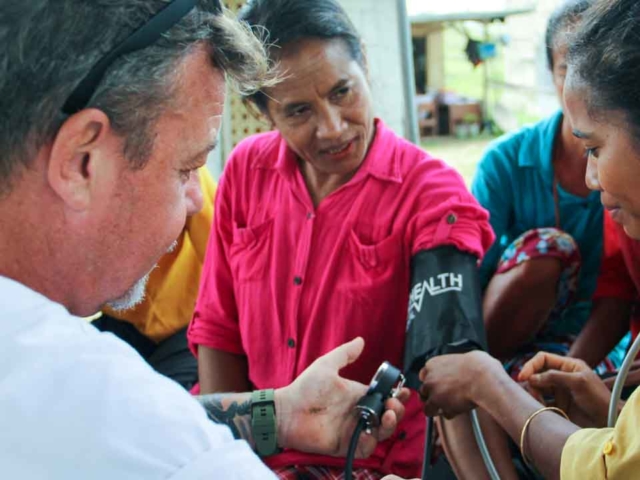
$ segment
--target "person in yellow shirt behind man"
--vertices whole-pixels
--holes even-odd
[[[105,309],[100,317],[93,321],[93,325],[101,331],[111,332],[131,345],[157,371],[174,380],[187,389],[191,389],[198,381],[197,360],[187,346],[186,329],[192,317],[198,290],[201,271],[213,217],[213,206],[217,185],[205,166],[198,171],[203,197],[203,207],[200,212],[188,218],[184,229],[174,249],[163,256],[155,269],[150,272],[144,300],[133,309],[123,310]]]

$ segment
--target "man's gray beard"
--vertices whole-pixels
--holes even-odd
[[[131,309],[141,303],[145,297],[146,286],[150,275],[148,272],[145,276],[140,279],[124,294],[120,297],[107,303],[107,306],[116,312],[120,312]]]
[[[154,265],[153,269],[140,279],[126,292],[120,297],[105,304],[115,312],[120,312],[131,309],[140,304],[145,299],[146,288],[151,272],[155,267]],[[167,250],[166,254],[174,251],[178,245],[178,241],[174,241]]]

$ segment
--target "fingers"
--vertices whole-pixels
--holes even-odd
[[[428,373],[426,363],[425,366],[423,366],[419,373],[419,378],[420,382],[424,382],[426,378]]]
[[[425,415],[429,417],[434,417],[441,416],[443,413],[442,409],[437,405],[433,402],[430,402],[428,399],[424,401],[423,410]]]
[[[519,375],[518,380],[523,381],[527,381],[531,375],[548,370],[561,370],[565,372],[581,372],[591,369],[584,361],[569,357],[565,357],[545,352],[539,352],[528,362],[524,366]]]
[[[576,380],[575,374],[573,373],[564,372],[557,370],[550,370],[543,373],[531,375],[528,380],[530,385],[538,390],[561,389],[566,389],[571,390]]]
[[[560,369],[565,359],[567,358],[545,352],[538,352],[535,356],[525,363],[518,377],[518,381],[527,381],[531,375],[550,369]]]
[[[383,441],[389,438],[395,431],[399,423],[405,415],[405,407],[400,398],[389,398],[385,404],[385,411],[380,420],[380,424],[375,435],[378,441]],[[405,395],[402,392],[401,395]]]
[[[389,398],[385,403],[385,407],[386,411],[390,411],[394,412],[399,422],[404,416],[405,410],[405,406],[403,403],[403,401],[398,398]]]
[[[421,382],[425,382],[428,375],[429,370],[436,364],[439,357],[433,357],[428,360],[420,371],[419,374],[419,379]]]
[[[399,422],[404,414],[404,406],[396,399],[391,399],[386,404],[392,408],[385,411],[380,420],[380,425],[376,428],[372,430],[370,434],[366,432],[361,433],[356,451],[356,458],[367,458],[374,450],[378,442],[384,441],[391,437],[396,430]]]
[[[386,410],[383,415],[377,432],[377,437],[378,441],[383,441],[389,438],[395,431],[398,425],[400,418],[394,410]]]
[[[579,372],[565,372],[557,370],[550,370],[539,374],[532,375],[529,379],[529,385],[534,391],[539,392],[539,397],[545,396],[554,398],[552,404],[566,412],[569,412],[575,396],[584,387],[583,382],[583,374]],[[546,403],[539,398],[538,399],[542,403]]]
[[[566,414],[570,413],[571,405],[573,401],[573,397],[572,392],[566,389],[556,389],[554,397],[554,402],[556,407],[562,409]]]
[[[427,386],[424,382],[418,389],[418,393],[422,402],[426,402],[428,399],[429,395],[429,391]]]
[[[539,403],[544,404],[546,403],[544,397],[545,392],[543,392],[540,390],[533,388],[530,383],[524,381],[521,385],[523,389],[538,401]]]
[[[405,403],[409,400],[411,393],[410,389],[406,388],[403,388],[396,396],[395,398],[404,404]]]
[[[343,368],[352,363],[359,357],[363,350],[364,346],[364,340],[360,337],[358,337],[342,345],[329,352],[317,360],[325,365],[338,371]]]

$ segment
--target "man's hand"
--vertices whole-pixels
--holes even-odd
[[[519,376],[519,380],[528,382],[529,387],[542,397],[553,396],[555,406],[564,410],[573,422],[582,427],[605,427],[607,422],[607,415],[610,398],[610,392],[603,382],[584,361],[552,354],[540,352],[524,365]]]
[[[338,456],[346,455],[349,443],[357,422],[357,416],[354,408],[357,402],[367,391],[367,386],[340,377],[338,373],[341,369],[354,362],[360,355],[364,347],[362,337],[356,339],[337,348],[315,361],[290,385],[276,391],[276,406],[278,426],[278,441],[281,447],[294,448],[301,451]],[[404,404],[409,396],[409,391],[405,388],[397,398],[389,399],[385,406],[387,410],[383,414],[380,427],[369,434],[363,433],[360,438],[356,452],[357,458],[364,458],[371,454],[379,441],[385,440],[393,433],[404,413]]]
[[[459,414],[467,412],[475,408],[479,397],[482,393],[480,389],[484,383],[483,378],[496,378],[496,375],[506,375],[500,363],[482,351],[474,351],[464,354],[454,354],[438,356],[428,360],[420,373],[421,386],[419,392],[424,403],[424,411],[427,416],[443,416],[447,418],[452,418]]]

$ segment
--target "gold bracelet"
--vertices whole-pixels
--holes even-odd
[[[555,407],[543,407],[531,414],[524,424],[521,434],[520,439],[520,451],[524,462],[527,466],[531,466],[525,454],[525,440],[527,431],[533,419],[540,414],[547,411],[552,411],[562,416],[569,421],[569,418],[565,412],[559,408]]]

